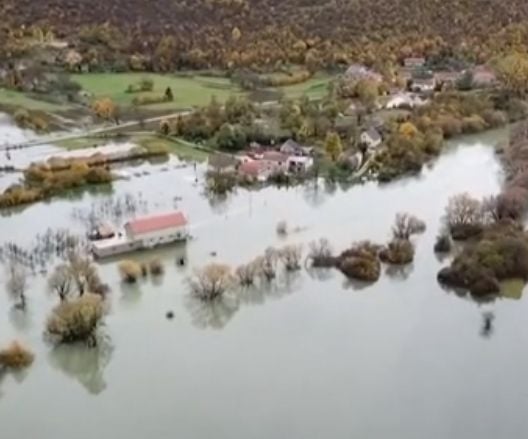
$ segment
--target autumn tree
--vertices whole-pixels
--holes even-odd
[[[405,122],[399,126],[399,133],[403,136],[410,139],[413,138],[418,135],[419,132],[415,125],[411,122]]]
[[[211,301],[220,297],[232,287],[234,279],[231,269],[228,265],[215,263],[212,263],[200,269],[196,269],[193,275],[187,280],[190,287],[191,294],[197,298],[204,301]]]
[[[161,71],[165,72],[170,70],[174,68],[177,49],[177,44],[175,38],[170,35],[161,38],[154,52],[153,61],[156,68]]]
[[[336,132],[329,132],[326,137],[325,144],[325,150],[328,155],[332,161],[336,161],[341,154],[343,149],[340,137]]]
[[[119,109],[115,102],[108,98],[103,98],[95,101],[92,105],[92,110],[97,117],[104,120],[109,121],[119,122]]]
[[[498,60],[496,66],[496,70],[499,78],[507,89],[514,94],[523,97],[525,96],[528,90],[528,55],[517,53],[512,53]]]

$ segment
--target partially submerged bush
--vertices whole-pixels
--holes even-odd
[[[46,324],[46,332],[50,339],[56,343],[72,343],[80,341],[95,345],[97,340],[96,337],[96,332],[103,319],[104,313],[103,299],[98,295],[87,293],[77,299],[69,301],[63,302],[54,309]]]
[[[405,239],[393,239],[387,246],[380,251],[379,256],[381,260],[386,263],[395,264],[401,265],[411,263],[414,258],[414,246],[409,240]]]
[[[287,271],[295,271],[301,269],[302,249],[302,245],[287,245],[278,251],[278,256]]]
[[[425,231],[426,227],[425,222],[414,216],[406,213],[398,213],[396,216],[394,225],[392,231],[394,239],[399,240],[409,240],[412,235],[422,233]]]
[[[31,365],[34,359],[34,354],[18,342],[18,341],[14,341],[6,348],[0,350],[0,367],[17,370],[25,368]]]
[[[333,256],[331,246],[329,242],[326,238],[321,238],[317,241],[312,241],[309,245],[309,250],[308,259],[311,260],[313,267],[332,267],[336,265],[336,260]]]
[[[438,234],[434,247],[434,252],[437,253],[448,253],[451,251],[452,245],[451,239],[449,235],[450,234],[443,233],[439,235]]]
[[[128,283],[136,283],[143,274],[142,265],[135,261],[131,260],[125,260],[119,263],[118,268],[122,281]]]
[[[473,245],[466,246],[459,255],[455,257],[450,266],[441,270],[438,275],[438,280],[449,286],[469,289],[474,294],[499,293],[499,281],[512,278],[528,279],[528,242],[522,231],[515,232],[514,228],[504,228],[501,234],[498,230],[492,230],[486,233],[482,240]]]
[[[236,268],[235,274],[239,284],[242,286],[250,286],[254,284],[257,275],[259,270],[258,261],[252,261],[252,262],[240,266]]]
[[[234,280],[229,266],[224,264],[212,263],[200,269],[194,270],[194,275],[188,279],[188,281],[192,295],[197,298],[203,301],[211,301],[220,297],[232,287]]]
[[[446,209],[445,222],[454,240],[464,240],[479,235],[483,229],[483,213],[481,201],[472,197],[467,193],[463,193],[450,198]]]
[[[150,261],[149,262],[148,266],[150,274],[154,276],[158,276],[163,274],[164,272],[164,266],[162,262],[159,258],[155,258]]]
[[[338,267],[347,277],[363,281],[372,282],[376,281],[379,279],[381,271],[381,265],[378,256],[379,247],[367,241],[354,244],[340,255],[339,260]]]
[[[270,247],[265,250],[264,255],[258,257],[255,261],[258,266],[258,273],[264,280],[269,281],[273,280],[276,276],[277,266],[279,255],[276,249]]]

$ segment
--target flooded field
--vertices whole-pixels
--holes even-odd
[[[37,357],[25,374],[0,376],[0,438],[112,438],[117,436],[132,439],[181,437],[197,439],[344,438],[352,437],[418,439],[521,437],[528,427],[528,421],[521,413],[528,394],[523,374],[528,366],[527,301],[515,296],[482,306],[439,287],[435,276],[442,264],[431,251],[448,197],[464,191],[480,196],[499,192],[502,174],[492,148],[505,134],[497,132],[460,141],[417,178],[409,178],[384,186],[371,183],[346,189],[324,185],[254,191],[239,190],[224,200],[210,200],[202,194],[203,168],[182,165],[175,159],[163,164],[141,164],[127,170],[132,179],[115,183],[113,191],[83,192],[0,215],[0,239],[29,247],[36,234],[51,228],[67,228],[74,233],[86,233],[86,224],[78,219],[95,204],[130,193],[141,200],[150,213],[181,208],[189,217],[194,239],[187,244],[134,255],[141,260],[157,255],[166,263],[165,275],[157,282],[149,280],[132,287],[120,283],[115,260],[99,264],[100,275],[111,287],[111,310],[106,320],[106,342],[94,350],[82,346],[54,348],[43,340],[44,321],[57,299],[48,292],[44,275],[30,278],[27,314],[13,310],[6,293],[0,290],[0,346],[16,338],[31,346]],[[427,222],[427,232],[417,238],[416,262],[404,272],[387,270],[378,283],[367,287],[349,282],[337,271],[283,275],[273,288],[252,290],[212,306],[190,300],[185,280],[194,268],[215,260],[235,265],[249,261],[269,246],[308,242],[326,236],[337,252],[356,240],[387,241],[396,212],[409,211]],[[285,238],[277,237],[275,227],[283,219],[295,230]],[[494,312],[493,330],[483,337],[483,313]],[[175,263],[183,255],[189,261],[184,268]],[[164,317],[168,310],[175,312],[173,321]]]

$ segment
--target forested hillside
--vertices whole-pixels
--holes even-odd
[[[0,0],[0,10],[6,35],[0,41],[4,54],[20,52],[20,39],[29,26],[52,31],[55,35],[71,42],[84,56],[88,55],[96,62],[103,62],[111,51],[126,58],[136,53],[137,64],[149,64],[158,71],[181,67],[195,67],[262,66],[285,62],[303,63],[314,68],[357,60],[372,64],[381,58],[394,61],[410,55],[432,55],[443,52],[456,52],[470,58],[487,59],[493,54],[513,47],[524,48],[528,43],[528,2],[522,0],[225,0]],[[26,30],[19,32],[24,24]]]

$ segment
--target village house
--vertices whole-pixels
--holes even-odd
[[[425,64],[426,60],[422,57],[407,57],[409,58],[405,58],[403,63],[405,68],[412,69],[422,68]]]
[[[280,152],[276,151],[267,151],[262,154],[261,161],[265,162],[268,168],[271,169],[272,173],[286,173],[288,170],[288,160],[289,156]]]
[[[208,161],[208,170],[209,172],[225,174],[235,172],[238,164],[238,160],[230,155],[220,153],[216,153],[209,156]]]
[[[272,171],[267,163],[260,160],[249,160],[244,162],[239,166],[238,171],[240,175],[251,178],[259,182],[264,182],[272,175]]]
[[[382,82],[383,80],[382,75],[365,66],[361,64],[353,64],[348,67],[345,73],[345,77],[349,79],[357,81],[364,80],[368,80],[376,82]]]
[[[293,156],[308,156],[312,155],[314,151],[314,147],[305,146],[301,145],[293,140],[289,139],[281,145],[280,150],[281,153],[286,155]]]
[[[376,148],[382,143],[382,138],[379,132],[374,128],[370,128],[370,129],[363,131],[360,136],[360,143],[365,146],[371,150]]]
[[[423,76],[413,77],[411,86],[410,87],[412,92],[419,93],[426,93],[434,91],[436,84],[435,79],[433,75],[429,76]]]
[[[124,230],[118,233],[113,238],[100,240],[92,242],[92,251],[96,257],[106,257],[135,251],[143,249],[148,249],[163,245],[180,241],[184,241],[189,237],[188,228],[188,222],[185,216],[182,212],[171,212],[169,213],[148,216],[128,221],[124,226]]]
[[[391,99],[387,102],[386,107],[388,109],[413,108],[419,106],[424,105],[427,101],[423,99],[419,96],[415,94],[411,93],[399,93],[391,97]]]
[[[295,174],[300,174],[304,173],[308,171],[312,168],[314,163],[314,159],[310,156],[294,156],[296,155],[288,157],[288,172]]]

